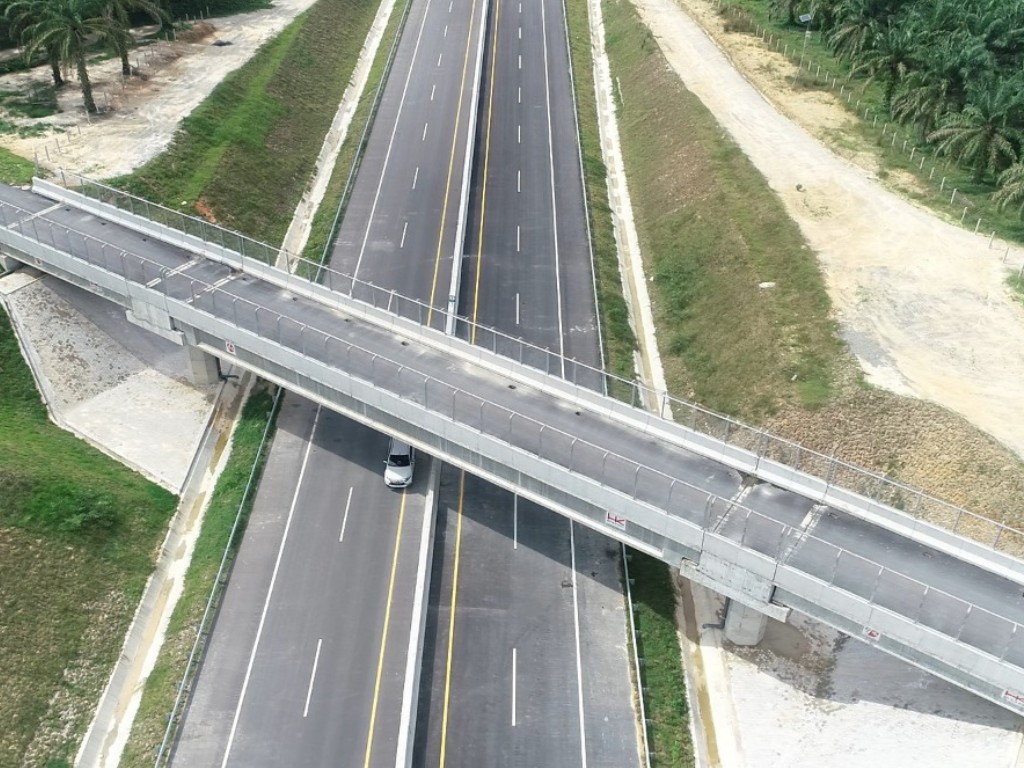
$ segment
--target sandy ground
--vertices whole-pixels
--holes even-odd
[[[672,0],[638,0],[637,4],[673,68],[723,125],[776,191],[818,255],[843,334],[871,382],[896,392],[932,401],[955,411],[1024,457],[1024,411],[1019,406],[1024,370],[1024,307],[1011,299],[1003,282],[1007,274],[1002,251],[988,250],[987,239],[949,224],[882,187],[872,173],[827,150],[804,129],[781,114],[744,77],[726,63],[721,52]],[[749,39],[726,50],[759,87],[825,131],[843,120],[822,94],[789,96],[782,88],[770,88],[772,79],[784,77],[789,66],[781,57],[756,48]],[[685,0],[685,7],[705,24],[721,24],[709,3]],[[1024,260],[1024,250],[1011,249],[1009,264],[1016,269]]]
[[[59,103],[63,111],[44,121],[54,127],[44,135],[28,138],[0,136],[0,144],[48,169],[62,168],[100,179],[128,173],[166,148],[182,118],[191,112],[227,74],[244,64],[262,44],[274,37],[293,18],[312,4],[314,0],[275,0],[273,8],[221,19],[198,27],[197,40],[186,40],[184,35],[174,42],[161,41],[135,50],[129,59],[141,76],[122,81],[119,59],[89,65],[96,101],[103,115],[87,120],[76,80],[61,91]],[[48,82],[49,74],[45,67],[29,73],[0,77],[3,89],[23,87],[30,81]]]

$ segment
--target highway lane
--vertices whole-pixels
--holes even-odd
[[[385,489],[380,477],[386,437],[290,396],[282,420],[284,434],[297,418],[295,434],[306,434],[297,407],[309,422],[307,439],[276,441],[260,493],[252,524],[268,530],[247,534],[174,760],[181,765],[394,765],[405,675],[418,544],[425,502],[417,491],[429,471],[429,459],[421,461],[413,490],[398,494]],[[445,304],[454,239],[447,211],[458,203],[469,110],[466,105],[483,5],[474,2],[472,13],[460,14],[451,0],[416,0],[411,7],[371,138],[332,256],[331,267],[432,303],[435,286],[442,285]],[[280,495],[281,468],[287,465],[298,479],[287,516],[275,516],[276,525],[261,526],[259,521],[285,507],[282,500],[260,501]],[[298,455],[311,459],[294,473]],[[282,542],[275,559],[270,554],[274,540]],[[465,81],[461,90],[448,87],[451,80]],[[323,451],[324,439],[336,444],[333,451]]]
[[[447,468],[443,474],[428,621],[415,765],[431,766],[624,766],[639,763],[615,545],[598,534],[571,525],[561,517],[474,478]],[[486,59],[467,252],[460,314],[599,368],[601,364],[594,291],[562,9],[558,2],[495,0]]]
[[[419,0],[411,11],[375,123],[330,259],[333,270],[424,302],[434,311],[422,320],[441,328],[447,302],[455,244],[455,231],[461,192],[480,28],[487,0]],[[349,291],[352,283],[333,276],[334,288]],[[355,285],[355,295],[365,297],[368,289]]]
[[[185,766],[336,765],[390,766],[394,764],[399,710],[380,703],[401,700],[411,615],[394,596],[412,592],[415,576],[415,556],[425,508],[422,480],[404,493],[395,494],[382,484],[380,464],[387,438],[295,396],[286,400],[265,474],[173,758],[173,764]]]

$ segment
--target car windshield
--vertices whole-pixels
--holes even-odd
[[[407,454],[392,454],[389,458],[389,465],[397,467],[404,467],[410,465],[410,456]]]

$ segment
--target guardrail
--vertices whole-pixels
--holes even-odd
[[[999,560],[1002,567],[1024,577],[1024,531],[942,500],[912,486],[811,449],[634,380],[625,379],[460,317],[458,327],[475,332],[476,346],[541,374],[533,382],[586,400],[591,406],[647,421],[659,434],[675,441],[686,440],[689,449],[765,481],[810,496],[855,515],[868,516],[893,529],[908,529],[944,547],[965,547],[965,542],[942,535],[947,532],[983,546],[986,551],[975,548],[971,555],[983,559],[991,552],[1010,556]],[[36,180],[35,187],[45,196],[68,199],[88,210],[90,198],[134,215],[120,218],[108,206],[95,206],[94,212],[134,229],[156,226],[169,242],[181,241],[185,246],[314,299],[337,307],[345,296],[345,311],[358,311],[378,322],[394,323],[397,317],[421,326],[432,312],[444,312],[445,306],[435,307],[309,261],[328,276],[321,287],[269,267],[279,250],[203,221],[143,200],[81,176],[61,172],[63,186],[77,183],[84,193],[71,195],[52,183]],[[590,390],[596,381],[631,393],[631,402],[625,405]],[[651,416],[641,409],[645,402],[660,402],[659,414],[673,413],[675,421]],[[345,294],[331,290],[331,286],[345,286]],[[564,372],[567,382],[557,378]],[[307,261],[296,255],[291,260]]]
[[[343,393],[367,407],[420,430],[436,453],[509,488],[528,476],[530,486],[556,489],[555,500],[535,494],[531,497],[567,510],[558,499],[580,499],[598,509],[628,509],[629,526],[623,534],[605,531],[647,552],[658,536],[726,560],[796,596],[857,623],[878,636],[868,638],[914,648],[933,656],[936,664],[924,667],[965,686],[956,674],[974,681],[965,687],[1021,712],[1017,698],[1024,689],[1024,627],[1016,622],[781,522],[550,426],[422,372],[411,370],[402,362],[321,329],[312,328],[271,308],[225,292],[221,286],[179,274],[141,255],[111,249],[122,273],[109,272],[112,255],[106,243],[79,231],[27,215],[24,226],[36,239],[12,229],[0,230],[0,239],[33,263],[46,264],[60,273],[80,275],[109,291],[118,290],[164,308],[186,325],[223,339],[228,331],[270,374],[271,379],[307,392],[324,402],[325,392]],[[168,294],[169,278],[189,279],[194,294],[209,297],[211,308],[204,309]],[[800,569],[794,558],[813,552],[832,566],[827,573],[811,573]],[[440,336],[439,346],[460,344],[467,363],[481,352],[428,329],[409,324],[421,337]],[[408,384],[410,375],[424,394],[413,399],[386,390],[381,381]],[[9,225],[12,212],[30,213],[7,204],[0,206],[0,217]],[[693,521],[670,511],[703,509],[702,520]],[[237,324],[240,311],[256,318],[255,331]],[[536,439],[530,446],[511,444],[509,437],[525,433]],[[495,413],[505,413],[502,434],[495,434]],[[592,465],[600,457],[601,472],[586,474],[582,463]],[[253,363],[236,356],[237,362],[254,368]],[[346,373],[334,366],[343,359]],[[781,546],[798,540],[799,548]],[[643,429],[643,419],[632,425]]]

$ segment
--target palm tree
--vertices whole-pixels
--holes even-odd
[[[126,77],[131,76],[131,70],[128,53],[129,46],[133,41],[129,32],[132,13],[136,11],[144,13],[157,23],[163,26],[170,23],[170,17],[157,0],[106,0],[106,10],[116,28],[124,33],[116,35],[111,41],[121,61],[122,75]]]
[[[34,21],[41,3],[37,0],[16,0],[4,7],[4,17],[8,20],[10,27],[10,35],[13,40],[24,43],[25,31]],[[55,87],[62,87],[65,83],[61,69],[61,63],[58,50],[54,46],[50,46],[46,51],[47,62],[51,70],[51,76]]]
[[[769,14],[771,18],[785,16],[788,24],[792,26],[796,25],[796,12],[803,4],[803,0],[768,0],[769,10]]]
[[[898,91],[893,97],[891,103],[892,116],[901,122],[914,124],[918,131],[919,139],[923,141],[937,126],[940,120],[950,109],[950,83],[948,79],[937,78],[931,73],[923,71],[913,71],[901,83]]]
[[[888,24],[891,18],[907,0],[841,0],[831,13],[834,20],[828,39],[829,46],[840,56],[854,57],[863,50],[871,46],[873,40]]]
[[[947,114],[940,126],[927,137],[929,141],[938,142],[938,151],[953,156],[972,169],[974,180],[979,183],[987,173],[997,175],[1016,161],[1024,134],[1020,117],[1024,111],[1024,94],[1019,83],[1012,80],[1005,80],[996,86],[990,81],[973,90],[968,103],[960,112]]]
[[[33,21],[25,27],[26,56],[30,57],[39,51],[56,51],[59,61],[73,65],[76,69],[86,110],[91,114],[97,111],[86,63],[86,56],[88,44],[98,39],[107,42],[115,39],[119,33],[110,16],[104,13],[105,8],[101,0],[23,0],[34,5]]]
[[[1011,165],[998,176],[998,189],[993,195],[993,201],[997,202],[1002,211],[1010,205],[1019,203],[1018,214],[1024,214],[1024,162],[1018,161]]]
[[[884,101],[887,106],[891,104],[896,88],[914,65],[916,56],[919,36],[917,31],[911,27],[902,25],[898,26],[888,26],[874,37],[869,47],[862,48],[853,58],[855,63],[850,74],[868,74],[868,81],[879,79],[884,82]]]

